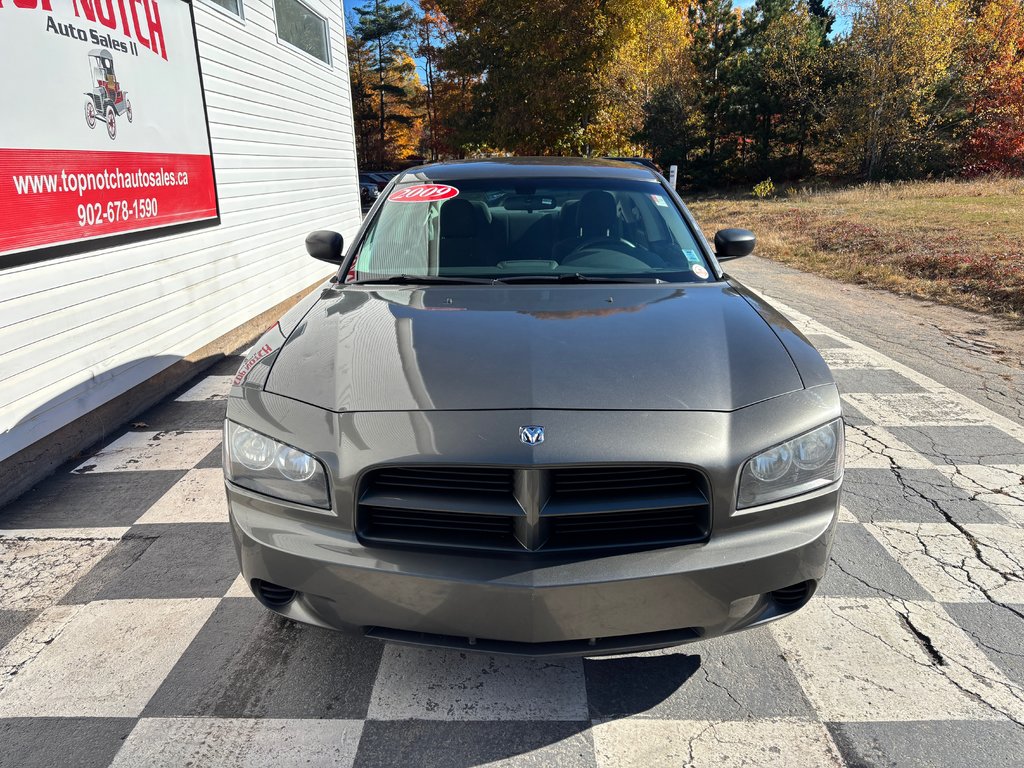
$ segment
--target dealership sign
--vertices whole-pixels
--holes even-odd
[[[0,82],[0,96],[11,109],[0,135],[0,266],[11,260],[2,257],[32,251],[31,258],[18,258],[17,263],[48,258],[54,247],[80,244],[87,249],[95,239],[217,219],[218,211],[210,145],[191,8],[185,0],[0,0],[0,43],[8,73]]]

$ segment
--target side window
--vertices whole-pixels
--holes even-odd
[[[278,38],[329,65],[331,64],[328,25],[325,19],[298,0],[274,0]]]
[[[210,3],[241,19],[244,19],[242,0],[206,0]]]

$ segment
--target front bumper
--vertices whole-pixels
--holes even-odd
[[[329,628],[353,630],[390,640],[494,652],[540,655],[585,655],[627,652],[667,646],[747,628],[782,616],[799,608],[803,601],[781,603],[771,593],[806,581],[808,598],[826,569],[839,501],[838,485],[763,509],[765,514],[778,514],[779,523],[721,531],[704,544],[586,558],[502,557],[371,548],[360,544],[353,533],[302,514],[302,510],[228,484],[228,495],[233,533],[243,575],[250,586],[257,579],[297,591],[294,601],[272,609],[293,619]]]

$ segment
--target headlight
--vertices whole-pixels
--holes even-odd
[[[830,484],[840,479],[843,473],[844,435],[842,419],[833,422],[766,450],[747,461],[741,473],[737,505],[738,509],[760,505],[802,494]]]
[[[328,485],[324,468],[314,456],[230,421],[225,421],[225,473],[227,478],[238,485],[269,496],[326,509],[330,508]]]

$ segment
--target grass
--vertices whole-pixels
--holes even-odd
[[[755,230],[760,256],[838,280],[887,289],[894,292],[1020,320],[1024,318],[1024,179],[986,179],[969,181],[863,185],[849,188],[792,189],[769,200],[755,200],[752,194],[696,198],[688,203],[710,239],[715,230],[732,225]]]

